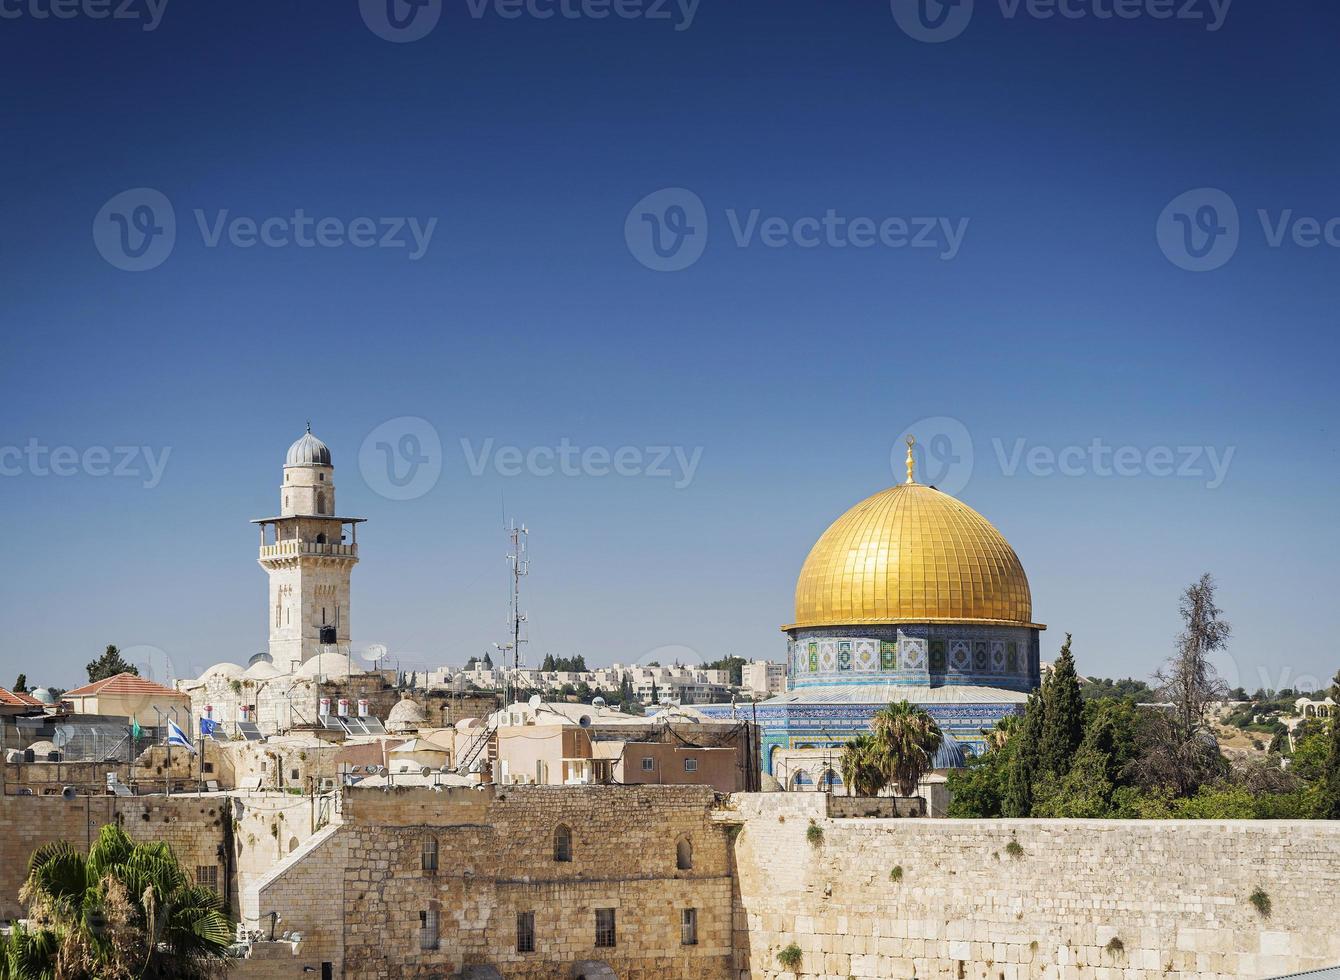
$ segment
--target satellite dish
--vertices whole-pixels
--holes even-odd
[[[71,801],[75,799],[77,795],[77,792],[75,788],[71,786],[65,786],[62,791],[62,798],[67,801]]]
[[[542,703],[542,697],[538,694],[533,694],[528,701],[528,704],[532,711],[538,711]]]

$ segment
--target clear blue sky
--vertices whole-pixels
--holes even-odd
[[[539,17],[451,0],[433,32],[408,44],[377,36],[352,0],[169,2],[152,31],[145,0],[130,5],[141,20],[43,19],[47,0],[9,0],[0,22],[3,134],[0,189],[2,447],[149,447],[170,452],[160,478],[43,475],[26,457],[4,456],[3,685],[21,668],[34,680],[71,687],[104,644],[162,649],[180,674],[264,649],[266,598],[249,519],[274,513],[283,452],[308,420],[334,451],[341,512],[364,517],[352,612],[355,643],[382,642],[405,663],[460,663],[502,636],[507,611],[502,509],[531,525],[530,650],[629,663],[663,647],[781,659],[796,574],[813,540],[849,505],[895,480],[889,457],[902,431],[927,417],[959,420],[931,452],[973,450],[961,496],[1005,532],[1028,569],[1047,656],[1071,630],[1083,673],[1145,676],[1171,649],[1179,588],[1209,569],[1235,631],[1227,674],[1251,688],[1334,674],[1333,611],[1337,589],[1336,302],[1340,251],[1293,224],[1274,248],[1256,212],[1320,225],[1339,215],[1335,62],[1340,13],[1332,4],[1233,3],[1220,25],[1162,19],[1040,18],[981,0],[961,37],[925,44],[901,29],[887,3],[703,0],[692,19]],[[437,219],[427,250],[206,244],[216,219],[291,217],[298,208],[311,218]],[[469,471],[469,446],[701,448],[694,479]],[[741,248],[731,226],[758,220],[940,218],[964,231],[959,249],[766,246],[760,230]],[[1160,250],[1155,226],[1174,197],[1203,186],[1226,191],[1241,214],[1237,254],[1214,271],[1186,272]],[[360,446],[376,427],[405,415],[428,420],[443,445],[441,480],[413,500],[392,500],[359,473]],[[682,272],[647,269],[624,234],[630,208],[661,188],[686,188],[704,203],[706,251]],[[133,188],[155,189],[175,208],[176,245],[157,268],[130,273],[103,258],[93,231],[106,203]],[[1015,449],[1055,452],[1099,446],[1233,449],[1226,474],[1163,476],[1157,454],[1120,477],[1071,454],[1073,476],[1009,460]]]

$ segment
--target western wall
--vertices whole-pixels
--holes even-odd
[[[1323,821],[979,820],[828,818],[824,793],[736,795],[723,817],[735,822],[736,951],[741,975],[752,980],[934,978],[1097,980],[1151,980],[1172,977],[1217,980],[1273,976],[1340,963],[1335,901],[1340,889],[1340,823]],[[799,974],[783,970],[776,955],[793,942],[802,952]],[[1259,889],[1271,903],[1270,915],[1261,913],[1251,898]]]
[[[452,977],[464,967],[493,967],[505,978],[569,977],[576,963],[601,962],[622,979],[775,980],[938,978],[1085,980],[1270,977],[1340,963],[1334,901],[1340,886],[1340,822],[965,820],[827,815],[853,812],[849,801],[816,793],[739,794],[725,799],[702,787],[523,787],[498,790],[350,789],[331,813],[312,815],[315,802],[285,794],[148,797],[0,797],[0,919],[20,915],[16,896],[34,847],[61,838],[84,848],[104,823],[118,822],[137,839],[167,839],[189,871],[217,875],[248,927],[267,937],[275,913],[277,934],[299,932],[301,943],[258,943],[232,972],[239,978],[285,977],[328,964],[342,977]],[[596,947],[595,909],[615,910],[614,946]],[[518,951],[518,913],[534,912],[535,950]],[[557,826],[572,830],[571,861],[553,860]],[[794,942],[801,956],[799,971],[784,970],[777,955]],[[685,944],[684,909],[696,912],[694,943]],[[689,842],[689,868],[680,868],[679,842]],[[431,839],[437,867],[425,868],[425,844]],[[429,912],[436,914],[436,937],[424,937]]]

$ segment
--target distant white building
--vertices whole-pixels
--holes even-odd
[[[742,688],[750,693],[766,697],[784,693],[786,689],[787,675],[787,665],[783,663],[776,663],[764,660],[755,660],[745,664],[742,669]]]
[[[513,670],[476,666],[468,670],[441,669],[428,674],[429,685],[436,687],[472,686],[486,690],[498,690],[508,678],[518,689],[557,692],[568,686],[577,687],[581,685],[618,695],[627,680],[634,698],[644,704],[658,703],[705,704],[730,701],[731,690],[729,671],[681,666],[629,666],[616,663],[610,667],[578,672],[568,671],[545,671],[529,668]]]

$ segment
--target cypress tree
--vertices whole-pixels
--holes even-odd
[[[1084,736],[1083,704],[1071,649],[1071,634],[1067,633],[1065,641],[1043,688],[1042,696],[1045,703],[1045,715],[1040,744],[1040,771],[1061,778],[1068,773]]]
[[[1031,815],[1033,800],[1033,784],[1038,775],[1040,762],[1040,742],[1045,723],[1045,705],[1042,694],[1035,692],[1029,698],[1023,720],[1018,733],[1011,741],[1018,740],[1009,762],[1005,791],[1001,806],[1003,817],[1027,817]]]

